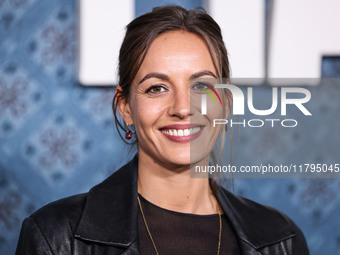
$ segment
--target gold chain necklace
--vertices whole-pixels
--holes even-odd
[[[159,255],[158,251],[152,236],[147,223],[142,207],[140,199],[138,195],[137,194],[137,198],[139,206],[142,216],[146,229],[151,240],[154,248],[157,255]],[[222,232],[222,226],[221,213],[218,205],[217,203],[217,207],[219,218],[219,235],[218,248],[217,255],[221,254],[220,253],[221,236]]]

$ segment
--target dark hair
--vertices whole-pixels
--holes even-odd
[[[164,6],[155,8],[150,12],[145,14],[135,19],[127,25],[125,37],[120,49],[118,70],[119,80],[119,84],[122,90],[115,95],[112,105],[117,131],[124,141],[119,129],[127,130],[119,121],[117,117],[117,103],[120,98],[129,98],[130,88],[135,77],[152,43],[156,37],[163,33],[171,31],[180,30],[186,31],[197,35],[207,43],[217,74],[221,78],[230,78],[228,55],[223,40],[220,27],[214,20],[203,8],[199,8],[187,10],[179,6]]]

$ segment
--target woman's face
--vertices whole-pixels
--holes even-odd
[[[172,31],[160,35],[153,42],[132,84],[129,97],[127,101],[120,102],[118,108],[124,119],[129,125],[134,124],[138,140],[138,147],[140,156],[145,155],[160,164],[175,166],[184,165],[209,160],[209,156],[218,137],[220,127],[213,127],[213,118],[221,118],[222,109],[221,105],[213,107],[208,97],[208,115],[201,115],[201,105],[202,85],[192,82],[198,78],[207,78],[214,79],[217,75],[210,53],[206,44],[199,36],[183,31]]]

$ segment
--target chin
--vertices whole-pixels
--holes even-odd
[[[179,166],[185,166],[190,165],[191,162],[190,157],[190,152],[185,152],[187,153],[179,154],[174,154],[174,157],[169,158],[167,159],[169,163]]]
[[[209,148],[212,146],[207,139],[203,139],[206,141],[199,143],[191,143],[189,144],[191,145],[180,148],[174,148],[174,146],[172,146],[172,150],[163,152],[163,159],[171,164],[179,166],[189,166],[193,164],[199,164],[203,166],[204,162],[209,162],[210,153],[213,148]]]
[[[175,165],[180,166],[189,166],[189,167],[194,164],[201,165],[205,164],[205,162],[210,162],[206,160],[209,159],[209,155],[200,153],[201,154],[188,153],[184,155],[183,154],[179,154],[180,156],[169,159],[168,160]]]

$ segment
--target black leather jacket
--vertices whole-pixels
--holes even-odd
[[[17,248],[16,255],[33,255],[52,254],[65,255],[74,254],[81,255],[94,254],[98,255],[111,254],[120,254],[131,255],[140,254],[138,242],[137,219],[137,166],[138,160],[136,156],[134,159],[103,182],[93,188],[87,193],[74,196],[54,202],[42,208],[29,217],[25,219],[23,223]],[[224,189],[214,182],[211,182],[212,189],[235,230],[242,254],[256,254],[273,255],[278,254],[283,255],[287,254],[302,255],[309,254],[305,239],[301,231],[288,217],[274,209],[258,204],[247,199],[236,196]]]

